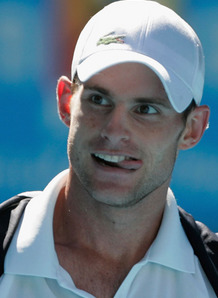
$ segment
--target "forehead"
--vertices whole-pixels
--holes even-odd
[[[133,97],[137,96],[151,98],[156,98],[160,99],[169,103],[168,97],[162,83],[158,77],[153,70],[142,64],[138,63],[124,63],[122,64],[115,65],[96,74],[87,81],[83,83],[84,89],[91,89],[106,90],[112,94],[116,94],[125,97]]]

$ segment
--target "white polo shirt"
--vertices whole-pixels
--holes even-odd
[[[94,296],[77,288],[70,276],[59,264],[54,245],[53,232],[53,214],[57,196],[59,192],[65,184],[68,170],[66,170],[53,179],[45,189],[39,196],[32,199],[27,206],[25,212],[7,253],[5,261],[5,272],[0,281],[0,298],[52,298],[57,297],[66,298],[79,297],[90,298]],[[175,199],[171,191],[169,189],[163,220],[157,236],[149,250],[143,259],[132,268],[116,293],[115,298],[139,298],[143,297],[154,298],[215,298],[216,296],[203,271],[198,259],[194,254],[181,225]]]

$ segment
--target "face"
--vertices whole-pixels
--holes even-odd
[[[132,206],[143,200],[150,194],[168,187],[177,154],[180,137],[184,129],[184,122],[181,115],[175,112],[168,99],[161,82],[154,72],[142,65],[135,63],[126,63],[111,67],[94,76],[78,88],[73,95],[71,105],[71,119],[68,143],[68,152],[70,164],[72,171],[72,180],[81,186],[89,195],[94,200],[111,206],[124,207]]]

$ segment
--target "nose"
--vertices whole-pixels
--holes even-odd
[[[128,126],[128,114],[124,107],[118,106],[120,107],[115,107],[110,113],[109,115],[105,116],[105,124],[102,129],[101,132],[101,137],[105,139],[111,143],[113,145],[119,144],[119,142],[127,142],[130,138],[130,130]]]

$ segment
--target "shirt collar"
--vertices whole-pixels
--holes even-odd
[[[60,268],[55,250],[53,236],[53,215],[55,204],[57,199],[57,195],[66,183],[68,172],[67,169],[53,179],[39,196],[33,198],[27,206],[22,220],[13,238],[5,259],[5,273],[20,274],[27,275],[42,276],[50,278],[57,278],[58,271]],[[162,222],[157,236],[145,257],[140,263],[150,262],[169,267],[176,270],[191,273],[195,273],[194,256],[193,250],[187,238],[180,222],[177,205],[173,193],[169,189]]]
[[[53,232],[53,216],[55,204],[57,199],[57,195],[66,183],[68,169],[62,172],[51,181],[41,194],[31,200],[28,204],[24,213],[23,217],[13,238],[5,259],[5,273],[40,276],[52,278],[56,278],[59,269],[59,265],[54,245]]]
[[[195,268],[194,253],[192,247],[189,242],[181,224],[179,217],[177,204],[174,196],[171,190],[169,188],[166,203],[164,213],[161,225],[157,235],[153,243],[145,257],[143,261],[155,263],[165,266],[169,267],[176,270],[188,273],[195,273]]]

